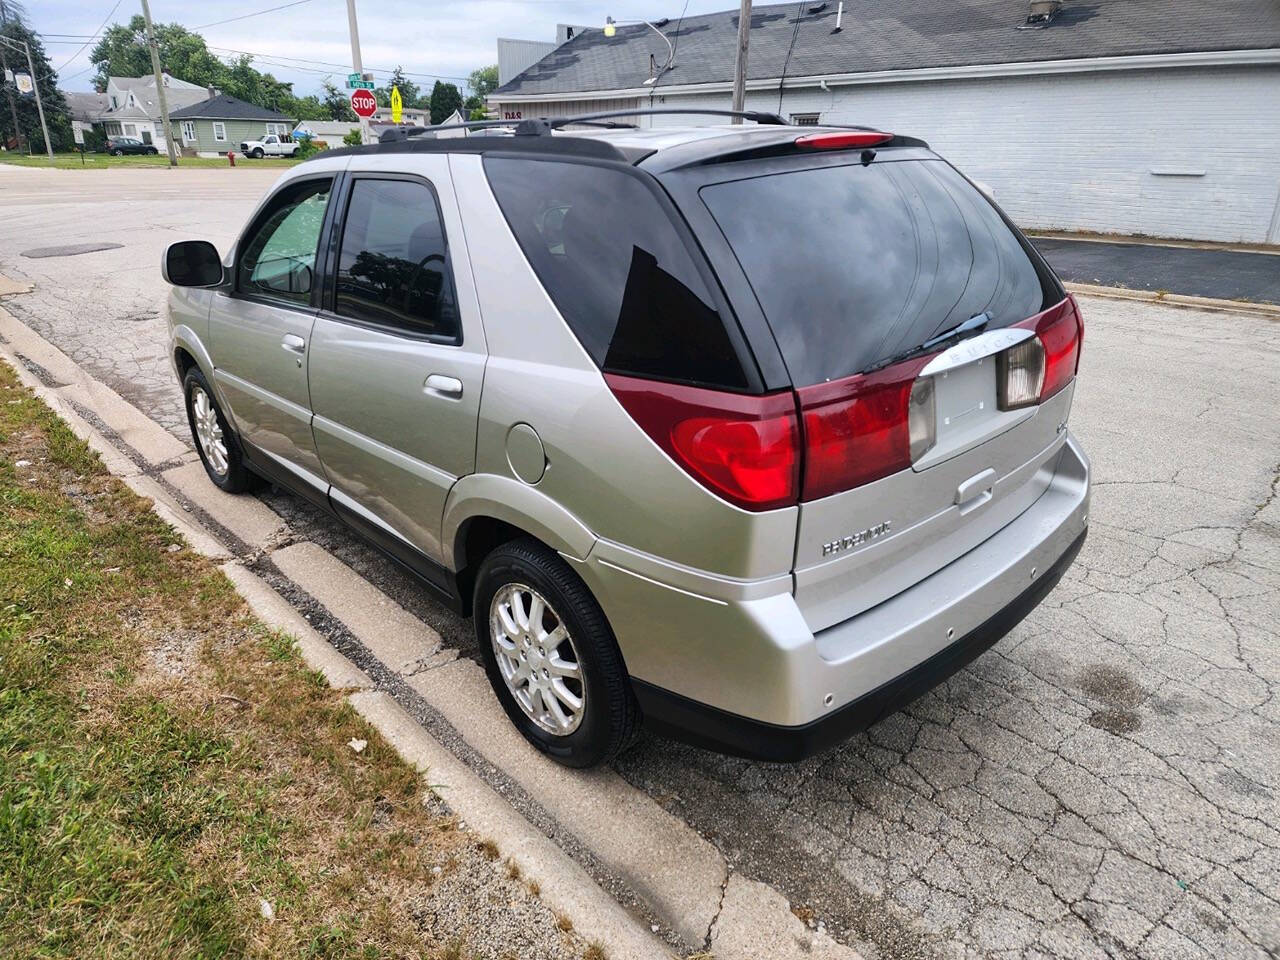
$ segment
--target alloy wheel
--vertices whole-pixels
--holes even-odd
[[[490,635],[499,670],[511,694],[524,713],[543,730],[556,736],[566,736],[578,729],[587,707],[581,662],[565,623],[541,594],[526,584],[512,583],[503,586],[495,594],[490,606]]]
[[[212,471],[220,477],[227,473],[229,463],[228,451],[216,410],[211,399],[204,389],[196,385],[192,390],[191,402],[195,432],[203,454]]]

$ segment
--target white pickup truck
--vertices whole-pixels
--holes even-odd
[[[265,156],[293,156],[300,147],[299,143],[281,139],[277,134],[269,134],[258,140],[249,140],[240,142],[240,151],[242,155],[255,158],[261,158]]]

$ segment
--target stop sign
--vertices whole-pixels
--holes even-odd
[[[372,92],[365,89],[357,89],[352,91],[350,101],[352,108],[359,117],[368,119],[373,116],[377,109],[377,102]]]

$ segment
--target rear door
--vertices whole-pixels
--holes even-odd
[[[857,152],[746,161],[700,171],[696,199],[719,235],[705,237],[709,247],[726,245],[751,290],[751,303],[736,299],[748,330],[752,312],[763,314],[775,348],[797,393],[806,447],[802,499],[794,564],[797,599],[812,630],[824,629],[893,596],[970,550],[1022,513],[1043,492],[1052,473],[1039,468],[1059,442],[1071,391],[1042,405],[1003,409],[997,386],[998,355],[1035,334],[1015,325],[1053,309],[1066,297],[1050,270],[993,205],[948,164],[919,149],[903,147],[864,157]],[[896,462],[885,454],[897,443],[904,456]]]
[[[332,487],[331,498],[350,520],[393,550],[406,545],[438,562],[444,561],[439,535],[444,503],[453,482],[474,469],[477,422],[486,351],[446,154],[403,158],[405,172],[389,175],[375,171],[376,162],[354,160],[340,202],[342,219],[336,241],[334,275],[312,337],[310,381],[316,443]]]

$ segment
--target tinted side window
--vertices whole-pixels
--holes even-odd
[[[434,193],[422,182],[362,178],[353,183],[341,242],[336,289],[336,312],[341,316],[386,325],[416,334],[458,342],[459,325],[445,238]]]
[[[557,308],[595,362],[607,371],[719,386],[744,387],[747,382],[738,353],[689,253],[664,209],[643,182],[625,173],[594,165],[491,157],[485,160],[486,173],[504,214],[526,256]]]
[[[859,164],[841,163],[703,186],[700,195],[727,238],[757,296],[797,386],[859,373],[979,314],[988,314],[988,329],[1018,322],[1052,305],[1064,296],[1054,280],[1042,271],[995,208],[951,167],[938,160]]]
[[[324,179],[305,181],[287,186],[276,195],[255,226],[255,230],[243,248],[237,268],[237,287],[240,291],[303,304],[309,303],[317,249],[332,181]]]

